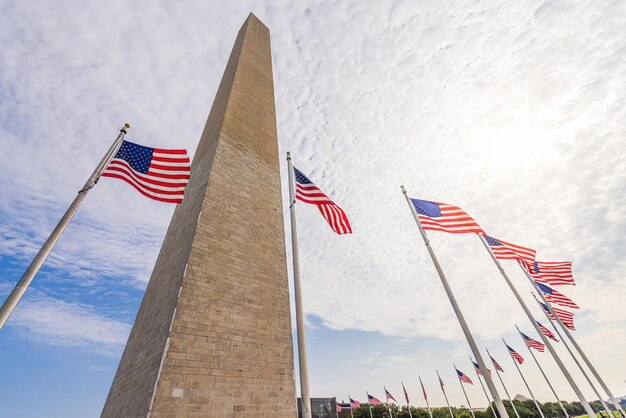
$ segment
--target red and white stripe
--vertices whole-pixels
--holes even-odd
[[[511,354],[512,358],[520,364],[524,363],[524,359],[520,354],[513,350],[509,350],[510,354]]]
[[[493,364],[496,370],[501,371],[499,372],[504,372],[504,371],[497,361],[492,357],[490,357]]]
[[[494,245],[490,247],[496,258],[502,260],[521,260],[527,263],[531,263],[535,260],[536,250],[506,242],[499,239],[495,239],[502,245]]]
[[[147,175],[135,171],[124,159],[114,158],[101,176],[120,179],[128,183],[145,196],[158,201],[178,204],[182,202],[184,191],[190,177],[190,160],[186,150],[168,150],[155,148]]]
[[[302,202],[315,205],[318,209],[333,231],[338,234],[345,234],[352,233],[352,228],[345,212],[322,192],[314,183],[302,184],[296,181],[296,190],[295,197]]]
[[[463,233],[475,233],[483,235],[485,233],[475,220],[459,207],[443,203],[437,203],[441,213],[441,217],[432,217],[421,214],[417,214],[424,230],[439,231],[458,234]]]
[[[534,267],[531,270],[531,274],[535,280],[553,285],[576,285],[573,277],[572,268],[572,262],[536,262],[540,272],[535,272]]]
[[[573,301],[566,296],[557,291],[552,288],[552,294],[544,293],[546,300],[553,304],[571,308],[575,309],[579,309],[579,306]]]
[[[471,379],[466,375],[463,373],[459,371],[457,374],[458,376],[460,381],[464,383],[471,384],[473,385],[473,383]]]
[[[551,308],[567,328],[571,330],[575,330],[574,321],[574,315],[573,313],[557,307],[552,306]],[[556,321],[556,320],[552,314],[548,312],[548,316],[549,316],[551,320]]]
[[[529,348],[533,348],[539,351],[540,352],[544,352],[545,348],[544,344],[529,337],[525,338],[524,339],[524,340],[526,344]]]
[[[547,328],[537,321],[537,324],[544,335],[549,338],[555,341],[555,342],[559,342],[559,341],[553,333]]]

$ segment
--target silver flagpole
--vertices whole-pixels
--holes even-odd
[[[491,402],[480,377],[480,375],[476,369],[474,367],[479,382],[488,402],[488,404],[495,418],[499,418],[498,417],[491,403]],[[470,360],[472,361],[472,367],[473,365],[473,360],[470,356]],[[484,371],[483,374],[484,376]]]
[[[460,378],[457,371],[458,370],[454,364],[453,364],[455,371],[463,392],[468,405],[468,408],[473,418],[475,418],[475,414],[471,406],[471,404],[468,397],[464,387],[463,383]]]
[[[451,408],[448,400],[447,395],[443,387],[442,381],[440,376],[438,372],[438,370],[436,370],[437,375],[439,379],[440,385],[441,388],[444,395],[445,400],[449,410],[451,417],[451,418],[455,418],[455,417]],[[432,414],[431,413],[431,418],[432,418]]]
[[[405,396],[405,397],[407,401],[407,407],[409,414],[410,418],[413,418],[412,415],[410,404],[408,399],[408,395],[407,394],[406,389],[401,381],[403,389]]]
[[[479,238],[486,249],[513,293],[518,302],[522,307],[528,318],[541,338],[572,388],[587,413],[590,417],[594,417],[595,413],[580,390],[548,339],[541,331],[535,319],[530,310],[521,297],[491,249],[484,236],[479,235]]]
[[[367,390],[366,389],[367,401],[369,407],[370,417],[371,418],[373,418],[372,409],[371,403],[369,401],[369,394]]]
[[[296,316],[300,384],[302,404],[302,418],[312,418],[311,409],[306,347],[302,294],[298,248],[295,206],[296,202],[294,192],[294,171],[289,151],[287,157],[289,177],[290,215],[293,267]]]
[[[83,187],[78,193],[76,197],[28,267],[0,309],[0,330],[1,330],[26,291],[34,278],[62,235],[83,201],[89,191],[98,181],[102,173],[119,148],[124,137],[131,125],[127,123],[120,130],[119,134]]]
[[[433,418],[432,411],[431,411],[427,397],[428,396],[425,396],[425,400],[430,418]],[[421,386],[423,390],[423,395],[425,392],[425,391],[422,380],[421,381],[421,376],[418,375],[418,376],[420,383]]]
[[[388,400],[387,393],[388,393],[385,386],[384,387],[386,402],[386,404],[388,408],[389,413],[391,418],[393,418],[393,414],[390,407]]]
[[[535,404],[538,411],[542,418],[546,418],[545,417],[542,411],[538,402],[535,397],[519,367],[517,360],[513,357],[512,353],[508,350],[508,346],[503,338],[502,340],[514,363],[514,364],[520,375]]]
[[[469,345],[473,355],[477,360],[482,370],[487,368],[482,356],[476,344],[472,334],[459,307],[445,276],[441,268],[424,230],[422,226],[415,208],[407,194],[406,190],[401,186],[402,193],[403,193],[412,213],[433,263],[447,295]],[[508,414],[491,378],[486,375],[485,380],[498,410],[501,418],[509,418]]]
[[[352,407],[352,403],[350,395],[349,396],[350,410],[351,414],[351,418],[354,418],[353,413]]]
[[[547,320],[552,326],[558,337],[566,348],[568,352],[571,356],[585,378],[591,387],[601,403],[604,409],[607,413],[609,418],[613,416],[613,415],[597,389],[584,369],[572,351],[567,343],[563,338],[557,327],[550,319],[548,315],[543,308],[540,307]],[[535,294],[533,292],[533,297],[539,305],[540,303]]]
[[[576,341],[568,329],[554,312],[550,303],[546,299],[542,291],[537,291],[546,305],[550,310],[550,312],[554,317],[569,339],[596,379],[600,384],[617,410],[621,413],[622,417],[626,417],[626,413],[603,380],[595,369],[586,355]],[[536,287],[534,280],[520,263],[520,267],[535,289]]]
[[[495,360],[491,356],[487,348],[486,350],[487,354],[488,354],[492,361],[492,363],[496,371],[496,373],[499,379],[510,402],[515,414],[517,418],[520,418],[519,414],[515,406],[512,398],[511,398],[509,393],[505,385],[498,369],[496,366]]]
[[[557,402],[563,411],[566,417],[569,418],[569,415],[563,405],[558,395],[550,382],[533,352],[531,348],[527,345],[526,341],[523,336],[516,324],[516,328],[522,340],[527,347],[528,350],[540,371],[557,400]],[[595,416],[595,412],[594,414],[590,416]]]

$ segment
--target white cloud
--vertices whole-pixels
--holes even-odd
[[[7,324],[12,328],[22,337],[38,343],[66,348],[75,348],[105,355],[116,356],[120,355],[126,342],[130,329],[130,325],[124,322],[105,317],[98,313],[94,307],[79,303],[69,303],[43,295],[30,298],[19,306]]]

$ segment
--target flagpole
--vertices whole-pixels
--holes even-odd
[[[609,397],[616,409],[621,413],[622,417],[626,417],[626,413],[598,373],[572,335],[569,330],[558,316],[553,310],[551,304],[547,301],[543,292],[539,291],[538,293],[553,316],[575,348],[605,392]],[[520,267],[530,281],[534,288],[536,288],[535,281],[520,263]]]
[[[538,411],[541,416],[541,418],[545,418],[545,417],[542,411],[538,402],[535,397],[526,380],[523,374],[520,369],[517,361],[509,350],[505,340],[504,341],[504,337],[502,340],[514,363],[514,364],[520,375],[535,404]]]
[[[45,242],[5,301],[0,309],[0,331],[8,319],[30,285],[32,281],[55,246],[85,198],[90,189],[97,183],[102,173],[119,148],[124,137],[130,127],[130,123],[125,123],[117,137],[109,149],[103,157],[83,187],[78,193],[74,200],[70,205],[63,216]]]
[[[384,388],[386,401],[386,405],[387,405],[390,416],[390,418],[393,418],[393,414],[390,407],[388,400],[388,395],[387,397],[388,390],[387,392],[385,385]]]
[[[433,418],[432,412],[430,408],[427,396],[424,396],[427,407],[427,409],[429,413],[430,418]],[[420,381],[421,386],[423,390],[423,394],[425,394],[425,391],[421,377],[421,376],[418,375],[418,377]]]
[[[433,263],[447,295],[469,345],[473,355],[477,360],[480,367],[486,369],[486,365],[476,344],[472,334],[459,307],[451,289],[444,274],[422,226],[415,208],[411,202],[404,187],[400,186],[403,193],[412,213]],[[498,410],[501,418],[509,418],[508,414],[491,378],[486,375],[485,380]]]
[[[558,403],[565,414],[566,418],[570,418],[570,417],[563,405],[558,395],[550,382],[533,352],[531,346],[530,348],[516,324],[516,328],[519,334],[536,364],[547,383],[552,392],[556,398]],[[595,416],[595,413],[589,417]]]
[[[512,407],[517,418],[520,418],[520,416],[508,391],[505,385],[498,369],[493,358],[490,354],[487,348],[486,349],[487,353],[491,359],[497,375],[511,404]]]
[[[461,380],[457,370],[458,370],[454,364],[453,364],[455,371],[463,392],[468,405],[468,408],[473,418],[476,418],[475,415],[474,411],[473,411],[468,397],[466,392],[462,381]]]
[[[350,410],[351,414],[351,418],[355,418],[353,416],[352,403],[350,395],[349,396]]]
[[[300,387],[302,403],[302,418],[312,418],[311,409],[309,382],[307,360],[305,332],[301,282],[297,235],[297,231],[295,207],[296,200],[294,194],[294,171],[291,159],[290,152],[287,152],[287,157],[289,177],[290,215],[293,266],[296,318],[300,383]]]
[[[369,394],[367,390],[366,389],[367,401],[369,407],[370,417],[371,418],[373,418],[372,409],[371,402],[370,404],[369,398]]]
[[[604,410],[607,412],[609,418],[613,416],[610,409],[603,399],[599,392],[586,372],[574,354],[569,346],[563,338],[557,327],[550,319],[548,315],[543,308],[540,307],[547,320],[552,326],[558,337],[566,348],[568,352],[595,393],[602,405]],[[533,292],[533,297],[539,305],[540,303],[534,293]]]
[[[412,414],[409,401],[407,391],[406,393],[406,388],[404,387],[403,382],[401,382],[403,389],[404,393],[407,403],[407,407],[409,414],[409,418],[413,418],[412,415]]]
[[[449,403],[446,392],[445,391],[443,385],[443,383],[437,369],[436,368],[436,372],[439,379],[441,389],[444,395],[445,400],[450,412],[451,418],[455,418],[455,417]],[[432,414],[431,413],[431,418],[432,418]]]
[[[589,417],[593,417],[595,413],[574,381],[571,375],[552,346],[548,339],[541,331],[535,319],[530,310],[523,300],[499,262],[483,235],[479,235],[479,238],[487,251],[498,268],[502,276],[505,280],[530,321],[548,349],[548,350],[554,359],[583,406]]]
[[[475,370],[476,374],[479,382],[485,395],[488,402],[488,404],[492,411],[494,418],[498,418],[487,393],[481,379],[480,380],[480,375],[476,369]],[[473,364],[473,360],[470,356],[470,359]],[[487,368],[487,373],[489,373],[488,369]],[[483,377],[485,373],[483,371]]]

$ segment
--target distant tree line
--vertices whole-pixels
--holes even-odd
[[[520,418],[541,418],[533,401],[529,400],[519,401],[515,399],[514,403]],[[542,411],[546,418],[565,418],[565,414],[556,402],[539,403]],[[563,401],[563,406],[571,417],[586,415],[586,413],[580,402],[571,402]],[[375,405],[371,408],[373,418],[390,418],[387,406],[386,404]],[[406,406],[400,406],[396,404],[389,404],[395,418],[410,418],[409,412]],[[368,404],[362,404],[361,407],[352,411],[354,418],[370,418],[370,410]],[[413,418],[430,418],[427,408],[421,408],[411,407],[411,411]],[[443,408],[432,408],[433,418],[451,418],[447,407]],[[465,408],[459,408],[453,407],[452,410],[456,418],[472,418],[470,411]],[[494,418],[491,408],[488,407],[484,410],[474,410],[475,418]],[[516,417],[512,407],[509,401],[503,401],[510,418]],[[594,411],[598,412],[602,411],[602,404],[598,401],[592,401],[590,404]],[[350,410],[348,409],[343,411],[339,414],[339,418],[351,418]]]

